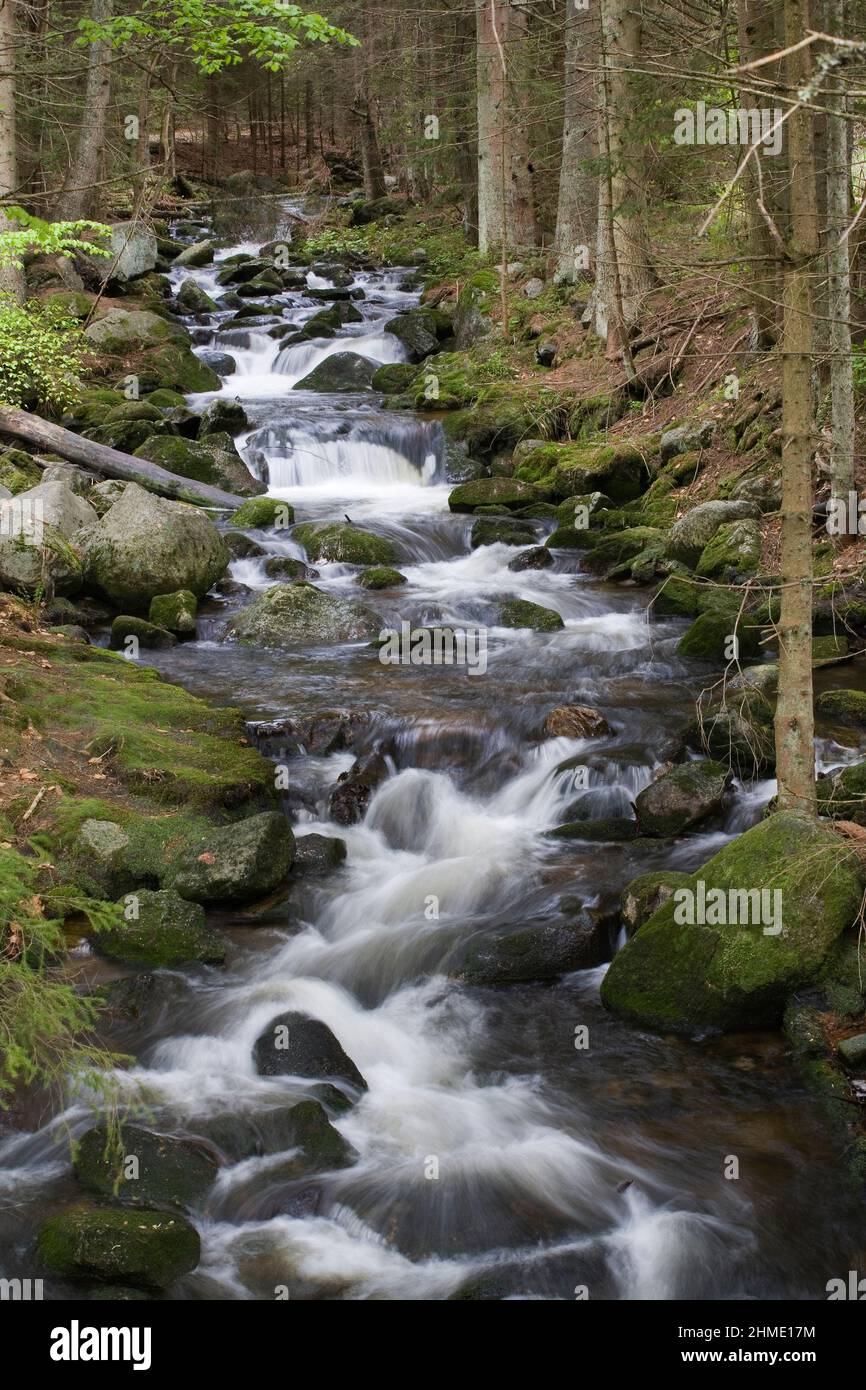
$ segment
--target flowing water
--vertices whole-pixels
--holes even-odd
[[[244,597],[207,602],[196,641],[153,657],[167,678],[244,710],[267,753],[289,770],[285,797],[297,834],[340,834],[348,844],[346,865],[327,878],[305,881],[261,912],[220,917],[232,945],[227,968],[159,972],[140,987],[138,1020],[119,1024],[110,1040],[139,1059],[121,1079],[157,1128],[208,1138],[230,1152],[225,1136],[310,1093],[312,1082],[256,1076],[250,1048],[275,1015],[293,1008],[326,1021],[370,1085],[353,1109],[332,1119],[359,1154],[351,1169],[300,1180],[285,1176],[285,1154],[228,1161],[197,1220],[204,1246],[200,1268],[171,1291],[174,1298],[271,1299],[278,1285],[305,1299],[573,1298],[582,1286],[597,1299],[823,1298],[826,1281],[862,1264],[865,1223],[778,1035],[683,1040],[652,1035],[611,1018],[598,1002],[604,964],[543,983],[471,988],[454,978],[467,943],[499,930],[585,919],[607,923],[624,883],[651,867],[693,868],[757,819],[775,788],[770,781],[739,787],[732,811],[709,833],[658,845],[551,840],[544,835],[583,797],[594,817],[622,815],[675,745],[702,681],[675,656],[678,624],[647,621],[645,592],[600,584],[564,553],[548,571],[509,571],[515,551],[500,544],[469,550],[471,519],[448,513],[441,429],[434,420],[381,411],[374,396],[316,396],[291,389],[319,360],[347,347],[387,363],[401,360],[404,350],[382,325],[417,297],[401,291],[402,271],[358,275],[363,319],[336,338],[281,350],[265,324],[241,330],[212,319],[209,345],[232,353],[238,366],[219,394],[243,401],[252,423],[238,445],[274,495],[292,501],[299,519],[350,519],[396,542],[407,583],[400,591],[366,595],[349,565],[319,564],[321,587],[376,609],[382,626],[446,624],[489,628],[488,670],[382,665],[368,643],[272,652],[222,642],[227,622]],[[93,1122],[83,1103],[33,1133],[14,1134],[2,1143],[0,1234],[10,1271],[28,1272],[33,1230],[47,1211],[75,1197],[67,1140]],[[389,769],[360,824],[345,828],[328,820],[328,794],[355,754],[304,745],[294,726],[335,708],[364,716],[355,752],[383,754]],[[537,737],[546,712],[569,700],[599,707],[614,732],[592,741]],[[566,626],[552,635],[496,627],[498,604],[516,595],[558,610]],[[323,306],[298,291],[281,296],[285,319],[298,325]],[[254,591],[272,582],[259,559],[234,561],[231,575]],[[288,532],[251,533],[270,553],[303,555]],[[77,954],[93,979],[119,974],[81,946]],[[216,289],[214,267],[190,272],[208,292]],[[588,788],[576,791],[575,767],[588,767]],[[826,748],[826,762],[845,761],[851,750]],[[739,1178],[726,1178],[731,1154],[739,1159]]]

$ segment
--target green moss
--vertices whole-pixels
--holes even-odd
[[[542,486],[555,498],[602,491],[614,502],[626,502],[637,498],[648,483],[649,475],[646,464],[639,448],[632,443],[587,445],[575,444],[555,444],[542,446],[525,457],[516,471],[516,477]]]
[[[699,614],[678,644],[678,653],[688,659],[718,663],[731,659],[729,642],[732,635],[737,637],[739,645],[739,659],[744,662],[756,659],[761,654],[760,639],[762,629],[747,618],[736,619],[738,614],[730,611],[713,609]]]
[[[495,507],[500,511],[513,511],[531,504],[538,497],[535,489],[526,483],[512,478],[497,477],[476,479],[457,485],[448,496],[450,511],[470,513],[482,507]]]
[[[525,600],[515,599],[505,602],[501,607],[498,621],[501,626],[516,628],[531,628],[538,631],[555,631],[564,627],[563,619],[556,611]]]
[[[382,566],[374,566],[363,571],[358,577],[358,581],[365,589],[373,591],[401,586],[407,582],[406,576],[395,569]]]
[[[274,527],[281,529],[295,523],[295,510],[290,504],[268,496],[258,496],[247,500],[232,514],[231,525],[241,529],[263,529]]]
[[[856,690],[834,690],[821,693],[815,701],[816,714],[835,723],[856,728],[866,728],[866,693]]]
[[[41,483],[42,471],[25,451],[20,449],[4,449],[0,454],[0,485],[7,488],[14,496]]]
[[[139,1210],[81,1205],[66,1210],[48,1219],[40,1229],[37,1245],[39,1257],[50,1272],[63,1277],[109,1280],[141,1287],[163,1289],[197,1266],[200,1255],[200,1240],[195,1230],[183,1217],[147,1209]]]
[[[389,539],[362,530],[348,523],[335,522],[322,525],[306,523],[297,526],[293,532],[293,538],[304,547],[310,560],[319,560],[368,566],[393,566],[397,559],[396,547]]]
[[[126,905],[123,924],[97,934],[96,943],[101,953],[124,964],[135,966],[168,967],[197,962],[221,966],[225,959],[226,949],[224,939],[206,927],[204,909],[197,903],[187,901],[170,890],[154,891],[138,888]],[[126,913],[133,914],[128,920]]]

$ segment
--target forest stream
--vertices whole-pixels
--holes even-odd
[[[471,944],[524,927],[595,921],[608,961],[622,941],[608,922],[623,885],[650,868],[693,870],[762,816],[775,782],[736,783],[732,805],[714,829],[676,840],[609,843],[548,838],[579,797],[592,819],[622,816],[662,766],[703,682],[676,651],[682,620],[649,621],[641,589],[603,583],[582,570],[578,552],[558,551],[549,569],[516,572],[508,545],[469,546],[473,517],[449,512],[443,433],[435,416],[386,411],[375,394],[319,394],[291,389],[322,359],[347,347],[381,363],[404,361],[404,347],[382,325],[419,301],[400,268],[357,273],[361,319],[336,336],[284,348],[262,327],[221,329],[222,313],[195,320],[198,350],[230,352],[237,363],[218,395],[243,403],[251,425],[236,441],[251,470],[304,521],[353,521],[394,543],[406,585],[364,595],[384,630],[436,625],[487,630],[486,672],[441,665],[385,665],[369,640],[283,651],[222,641],[229,618],[268,584],[267,557],[306,557],[289,530],[248,533],[266,553],[233,560],[230,577],[245,589],[207,599],[193,640],[145,656],[164,677],[216,702],[241,707],[255,741],[285,774],[279,786],[299,844],[310,833],[345,840],[346,862],[328,877],[304,879],[256,911],[219,914],[231,944],[227,968],[168,969],[151,977],[139,1017],[119,1025],[110,1041],[137,1058],[119,1081],[154,1128],[203,1139],[222,1156],[218,1179],[193,1219],[203,1240],[200,1266],[172,1288],[175,1299],[272,1299],[278,1287],[296,1299],[575,1299],[804,1299],[816,1299],[862,1245],[862,1214],[779,1033],[675,1038],[632,1027],[600,1006],[604,962],[539,983],[484,984],[463,969]],[[286,1151],[232,1159],[234,1134],[323,1089],[309,1080],[256,1074],[252,1046],[272,1019],[290,1009],[327,1023],[367,1083],[350,1106],[332,1089],[328,1116],[355,1153],[352,1165],[311,1177],[295,1175]],[[37,1131],[2,1140],[2,1241],[18,1252],[5,1271],[25,1270],[36,1224],[75,1195],[67,1141],[93,1123],[84,1101]],[[334,824],[328,795],[356,753],[299,746],[292,721],[313,721],[337,709],[363,718],[363,748],[385,758],[386,769],[359,824]],[[613,732],[600,738],[537,737],[546,712],[569,701],[598,708]],[[515,596],[557,611],[565,625],[553,633],[495,626],[499,603]],[[317,561],[319,587],[336,596],[357,597],[355,566]],[[299,289],[279,295],[286,319],[299,326],[323,305]],[[213,266],[175,272],[214,294],[220,260],[252,244],[222,248]],[[74,954],[95,981],[122,975],[81,941]],[[853,753],[825,745],[823,766],[839,766]],[[736,1181],[725,1176],[732,1147],[739,1161]],[[327,279],[309,272],[307,288],[329,289]],[[551,523],[532,522],[540,545]],[[57,1280],[51,1297],[75,1296]],[[196,410],[214,397],[189,397]]]

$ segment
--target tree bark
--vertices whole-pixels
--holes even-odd
[[[583,277],[576,260],[576,246],[592,247],[596,243],[598,208],[596,178],[584,165],[595,153],[593,130],[596,120],[592,105],[592,77],[579,69],[595,60],[595,22],[591,24],[569,9],[566,24],[566,46],[564,68],[564,108],[562,149],[554,246],[557,258],[554,279],[557,283],[573,283]]]
[[[175,499],[205,501],[215,506],[235,510],[245,499],[208,484],[177,476],[157,465],[87,439],[28,412],[0,406],[0,435],[8,435],[28,442],[108,477],[137,483],[161,495]]]
[[[509,82],[507,52],[526,31],[526,15],[508,0],[476,0],[476,64],[478,152],[478,215],[479,249],[485,252],[496,246],[518,249],[537,245],[538,229],[533,200],[531,173],[525,122],[519,119],[513,83]]]
[[[104,146],[111,74],[108,60],[111,50],[107,41],[97,41],[89,46],[87,74],[81,125],[75,151],[60,198],[58,216],[66,220],[75,220],[94,216],[98,212],[100,200],[97,185]],[[95,23],[103,23],[112,17],[113,0],[92,0],[91,15]]]
[[[815,445],[812,376],[812,279],[819,250],[811,110],[801,105],[786,123],[789,150],[791,223],[783,288],[782,522],[780,543],[781,615],[779,626],[779,689],[775,726],[779,810],[796,810],[815,816],[816,806],[812,667],[812,463]],[[785,42],[790,47],[803,39],[809,27],[808,0],[784,0]],[[806,87],[809,76],[809,51],[803,48],[785,59],[787,88],[794,93]]]
[[[17,196],[16,117],[15,67],[16,39],[14,14],[12,0],[0,0],[0,197]],[[22,269],[11,266],[0,269],[0,291],[10,294],[20,301],[24,298],[24,274]],[[0,234],[14,227],[0,207]]]
[[[846,101],[843,77],[834,77],[824,100],[831,112],[828,118],[827,210],[828,216],[827,256],[832,444],[830,465],[831,495],[847,504],[849,493],[855,490],[854,454],[855,412],[850,320],[851,306],[849,240],[842,238],[851,217],[851,189],[848,125],[845,115]],[[828,33],[843,37],[845,30],[845,0],[828,0]]]

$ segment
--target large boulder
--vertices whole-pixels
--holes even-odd
[[[283,881],[291,868],[294,856],[294,836],[284,816],[277,812],[267,812],[209,831],[200,843],[180,856],[173,886],[182,897],[203,904],[248,902],[265,896]]]
[[[297,526],[292,537],[303,546],[310,560],[373,566],[393,566],[398,558],[395,546],[389,539],[365,531],[347,522],[335,522],[322,525],[307,523]]]
[[[302,643],[323,643],[344,642],[371,638],[378,629],[378,619],[366,610],[306,582],[277,584],[260,593],[231,623],[230,634],[242,642],[277,648]]]
[[[102,279],[109,272],[111,281],[117,281],[122,284],[148,274],[156,268],[158,253],[157,240],[154,232],[140,222],[127,221],[111,224],[109,237],[97,237],[95,242],[109,251],[109,258],[87,257],[87,265]]]
[[[179,1214],[146,1209],[99,1207],[83,1204],[63,1211],[48,1219],[39,1230],[37,1246],[39,1257],[51,1272],[61,1277],[99,1280],[105,1283],[129,1284],[138,1287],[164,1289],[197,1266],[200,1256],[200,1239],[194,1227]]]
[[[371,390],[374,376],[380,366],[379,362],[356,353],[346,351],[332,354],[319,363],[309,374],[294,385],[293,389],[329,393]]]
[[[125,1124],[120,1135],[121,1152],[114,1150],[107,1127],[100,1124],[85,1132],[75,1148],[73,1163],[76,1179],[87,1190],[108,1198],[115,1197],[125,1204],[158,1208],[166,1206],[186,1210],[199,1205],[217,1175],[217,1162],[201,1145],[184,1139],[157,1134],[136,1124]],[[134,1167],[129,1159],[136,1159]]]
[[[161,316],[147,310],[137,309],[110,308],[85,329],[83,336],[94,349],[108,355],[119,355],[159,345],[173,340],[186,341],[184,333]]]
[[[459,962],[452,970],[467,983],[480,986],[512,984],[554,978],[564,973],[597,965],[602,959],[598,933],[593,923],[585,919],[573,924],[555,922],[518,928],[503,928],[476,934],[461,951]]]
[[[602,1001],[609,1009],[640,1024],[681,1033],[709,1030],[735,1031],[778,1026],[789,993],[815,976],[834,942],[857,918],[863,891],[862,873],[855,853],[829,828],[790,811],[773,815],[726,846],[695,874],[645,923],[615,957],[602,984]]]
[[[723,583],[739,583],[757,572],[760,563],[762,544],[761,527],[757,521],[750,519],[723,523],[701,553],[696,572],[700,577],[713,579]]]
[[[745,519],[760,521],[761,513],[757,505],[746,501],[710,501],[696,505],[673,524],[668,537],[666,549],[668,556],[690,566],[697,565],[705,548],[724,524]]]
[[[227,435],[216,433],[203,440],[152,435],[134,450],[135,456],[156,463],[170,472],[233,492],[237,495],[257,495],[265,492],[265,485],[253,476],[239,455]]]
[[[0,503],[0,587],[30,595],[50,585],[56,594],[71,594],[81,588],[84,570],[83,550],[80,540],[86,529],[98,522],[97,512],[85,501],[62,482],[44,482]]]
[[[178,267],[199,267],[210,263],[214,260],[215,244],[211,239],[204,239],[195,242],[188,246],[175,257],[174,265]]]
[[[398,338],[406,350],[411,363],[418,363],[438,351],[438,339],[430,316],[421,309],[403,313],[386,322],[384,329]]]
[[[323,1022],[299,1012],[290,1011],[275,1017],[253,1045],[253,1057],[258,1074],[264,1076],[296,1076],[319,1079],[333,1078],[345,1081],[362,1090],[367,1090],[367,1083],[330,1028]]]
[[[732,775],[728,766],[708,760],[695,760],[677,766],[662,775],[637,795],[635,802],[641,833],[650,836],[674,836],[691,829],[723,809]]]
[[[187,590],[201,598],[226,570],[230,555],[216,527],[206,514],[195,507],[159,498],[135,484],[128,484],[120,497],[97,524],[84,534],[87,583],[117,606],[136,612],[147,612],[153,596]]]
[[[491,478],[478,478],[458,485],[450,494],[448,500],[450,510],[454,512],[474,512],[478,506],[498,506],[503,511],[511,511],[525,507],[539,500],[539,493],[534,486],[513,478],[495,477]]]

